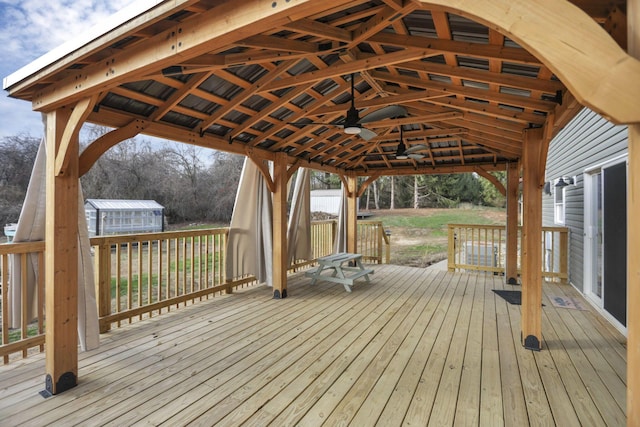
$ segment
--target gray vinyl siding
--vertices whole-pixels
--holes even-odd
[[[556,179],[562,176],[576,177],[576,185],[567,187],[565,194],[565,226],[570,229],[569,246],[569,281],[579,289],[583,290],[584,252],[584,172],[592,167],[627,153],[628,135],[626,126],[616,126],[594,112],[585,108],[552,140],[548,153],[545,180],[551,182],[551,187]],[[555,226],[554,219],[554,196],[543,194],[543,226]]]

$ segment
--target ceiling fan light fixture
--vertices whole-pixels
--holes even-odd
[[[349,126],[344,128],[344,132],[347,134],[356,135],[361,133],[361,127],[357,126],[353,125],[355,126]]]
[[[406,153],[406,147],[403,141],[401,139],[398,144],[395,157],[400,160],[404,160],[408,159],[408,155]]]
[[[354,135],[360,134],[361,130],[361,126],[359,123],[360,119],[358,111],[353,104],[353,94],[352,97],[352,104],[351,108],[347,111],[345,123],[344,128],[344,133]]]
[[[407,148],[403,140],[403,129],[400,125],[399,130],[400,135],[395,157],[400,160],[404,160],[408,159]]]

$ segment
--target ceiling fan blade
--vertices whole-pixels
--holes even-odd
[[[422,154],[416,153],[412,153],[414,154],[407,154],[407,157],[415,160],[419,160],[424,158],[425,156]]]
[[[368,141],[376,137],[377,135],[378,134],[369,129],[363,128],[361,128],[361,130],[359,134],[360,137],[366,141]]]
[[[407,154],[411,154],[422,150],[426,150],[428,148],[426,145],[422,144],[418,144],[410,147],[404,152]]]
[[[405,107],[396,105],[389,105],[371,113],[366,116],[360,120],[361,124],[383,120],[388,118],[405,116],[408,113]]]

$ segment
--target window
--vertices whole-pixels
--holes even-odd
[[[554,224],[565,225],[565,191],[566,187],[558,187],[554,185]]]

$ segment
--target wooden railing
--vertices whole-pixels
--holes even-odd
[[[164,313],[223,292],[231,292],[235,288],[255,283],[255,278],[251,276],[227,280],[225,273],[226,244],[228,233],[228,228],[97,237],[90,239],[95,263],[96,295],[101,334],[122,324]],[[9,355],[20,352],[26,358],[28,350],[37,347],[42,351],[45,342],[44,331],[44,242],[0,244],[0,260],[2,337],[0,352],[5,364],[9,362]],[[389,262],[389,240],[380,221],[361,221],[359,225],[359,249],[367,262]],[[336,221],[320,221],[312,223],[312,260],[298,260],[288,271],[293,271],[310,266],[317,258],[331,254],[336,233]],[[10,329],[8,288],[11,265],[10,255],[22,255],[19,264],[23,272],[22,319],[20,328]],[[34,304],[39,308],[35,319],[27,318],[26,276],[28,257],[36,257],[37,261],[32,264],[38,267],[37,293]]]
[[[113,325],[120,326],[122,320],[131,323],[136,317],[151,316],[206,298],[218,292],[231,292],[233,288],[254,281],[253,277],[230,281],[226,281],[224,272],[228,228],[99,237],[90,238],[91,244],[95,251],[95,263],[98,310],[101,332],[107,332]]]
[[[358,242],[357,246],[358,252],[362,254],[362,258],[365,262],[382,264],[383,263],[389,263],[390,259],[390,244],[389,235],[387,234],[381,221],[358,221],[358,228],[357,232]]]
[[[456,224],[448,224],[448,270],[453,271],[458,270],[491,272],[495,274],[504,274],[505,270],[506,250],[506,230],[505,226]],[[549,280],[568,281],[568,229],[564,227],[543,227],[541,242],[543,253],[543,277]],[[520,273],[521,259],[520,251],[521,243],[521,229],[518,229],[518,237],[517,268]]]
[[[45,246],[44,242],[0,244],[0,289],[1,309],[0,313],[1,323],[0,355],[5,363],[9,363],[9,355],[21,352],[23,357],[27,357],[29,350],[36,349],[40,352],[44,351],[45,338],[44,331],[44,252]],[[21,275],[20,315],[19,327],[12,328],[9,307],[10,301],[9,294],[10,268],[19,268]],[[35,265],[35,287],[31,296],[27,295],[28,270]],[[28,314],[33,311],[33,315]]]

